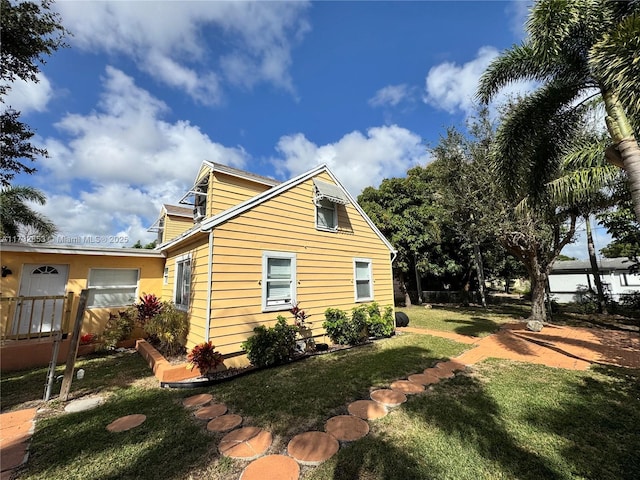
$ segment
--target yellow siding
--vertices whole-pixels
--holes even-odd
[[[188,230],[194,226],[193,218],[174,216],[165,214],[164,221],[164,228],[162,242],[166,242],[178,236],[184,232]]]
[[[80,292],[87,286],[89,270],[93,268],[134,268],[139,269],[138,297],[144,293],[153,293],[160,295],[164,262],[164,258],[159,258],[95,255],[76,253],[71,254],[18,252],[3,251],[1,262],[12,270],[12,275],[2,278],[0,284],[2,296],[17,296],[19,288],[22,269],[24,264],[60,264],[69,266],[68,278],[66,286],[66,293],[73,292],[74,296],[73,315],[71,321],[75,320],[75,313]],[[102,332],[111,312],[115,312],[119,308],[91,308],[86,310],[83,321],[82,333],[94,333],[98,334]],[[9,320],[3,311],[1,325],[5,326]]]
[[[289,311],[262,313],[262,256],[264,251],[292,252],[296,254],[297,300],[303,309],[310,315],[314,334],[323,334],[324,311],[329,307],[350,310],[356,305],[355,301],[353,264],[354,258],[366,258],[372,260],[374,300],[382,306],[393,305],[392,279],[389,250],[352,205],[342,206],[339,210],[339,231],[334,233],[315,229],[315,208],[313,204],[313,182],[309,180],[215,228],[213,264],[211,339],[221,353],[228,354],[241,352],[240,343],[250,336],[254,327],[263,324],[271,325],[279,313],[291,320]],[[318,177],[332,183],[330,177],[325,174]]]
[[[190,330],[188,338],[187,349],[191,348],[195,345],[204,341],[204,334],[206,322],[208,282],[208,234],[197,234],[197,238],[187,244],[180,245],[176,248],[169,250],[165,265],[168,269],[168,280],[162,287],[162,299],[168,301],[174,301],[176,260],[182,256],[187,255],[191,256],[191,296],[189,303]]]
[[[207,210],[209,216],[215,215],[229,208],[239,204],[271,188],[270,186],[265,185],[219,172],[214,172],[210,180],[210,184]]]

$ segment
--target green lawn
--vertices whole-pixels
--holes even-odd
[[[481,479],[640,479],[640,371],[600,368],[584,373],[502,361],[489,361],[479,364],[471,374],[438,384],[425,394],[410,397],[408,402],[382,419],[370,423],[371,431],[367,437],[342,447],[336,456],[317,468],[303,467],[301,478],[308,480]],[[439,359],[456,356],[469,346],[434,337],[407,334],[360,347],[257,372],[207,389],[191,390],[161,389],[138,354],[94,358],[84,361],[85,380],[73,382],[72,394],[100,392],[108,396],[107,404],[93,411],[62,415],[60,403],[53,402],[37,424],[28,464],[20,479],[237,479],[247,463],[221,458],[216,450],[221,434],[211,434],[180,405],[183,397],[209,391],[217,401],[224,401],[232,412],[244,415],[246,425],[260,426],[273,432],[274,443],[269,453],[283,453],[291,436],[309,429],[321,429],[329,416],[345,414],[348,402],[367,397],[371,387],[388,385],[391,381],[434,364]],[[46,369],[2,376],[2,411],[30,404],[41,397]],[[104,427],[117,417],[134,413],[147,414],[147,422],[130,431],[111,435]],[[472,328],[476,314],[471,313],[457,321],[459,326]],[[484,324],[471,331],[484,332]]]
[[[529,305],[513,304],[504,304],[500,305],[491,305],[486,308],[476,306],[458,307],[453,305],[441,306],[435,305],[428,309],[423,306],[415,306],[404,308],[396,308],[396,311],[405,312],[410,319],[409,326],[428,329],[452,332],[473,337],[483,337],[495,332],[500,328],[500,324],[512,322],[525,318],[529,315],[530,309]]]

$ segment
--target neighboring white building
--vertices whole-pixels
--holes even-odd
[[[591,270],[591,266],[589,260],[573,260],[569,261],[559,261],[554,264],[549,279],[550,293],[553,298],[560,303],[567,303],[579,301],[582,294],[590,290],[595,292],[596,288]],[[629,267],[633,264],[627,257],[619,258],[603,258],[598,261],[601,279],[605,290],[614,301],[619,301],[622,295],[640,292],[640,274],[629,274]]]

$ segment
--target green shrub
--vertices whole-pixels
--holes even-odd
[[[349,321],[346,312],[339,309],[329,308],[325,312],[325,322],[323,323],[323,327],[332,341],[336,344],[345,345],[349,343],[350,334],[349,333]]]
[[[254,335],[242,343],[242,347],[247,353],[247,357],[252,365],[259,367],[281,364],[290,361],[294,356],[296,349],[296,343],[297,327],[292,325],[288,325],[284,316],[278,316],[275,326],[268,328],[263,325],[254,328]]]
[[[368,334],[369,336],[378,338],[383,337],[388,337],[393,333],[394,327],[394,323],[393,308],[390,306],[385,307],[385,312],[383,316],[381,316],[379,306],[375,302],[368,306],[369,317],[367,322]]]
[[[110,313],[109,318],[105,326],[104,332],[100,335],[101,349],[106,350],[114,349],[117,343],[128,338],[131,334],[137,321],[138,315],[136,307],[130,307],[124,311],[120,311],[116,313]]]
[[[189,324],[186,312],[178,310],[172,302],[163,302],[161,312],[153,317],[147,319],[144,328],[146,332],[150,337],[150,342],[156,346],[161,353],[169,356],[184,353],[187,337],[189,330]]]
[[[366,306],[353,307],[349,331],[349,338],[348,343],[351,345],[355,345],[366,342],[369,336],[367,322],[368,324],[368,312]]]

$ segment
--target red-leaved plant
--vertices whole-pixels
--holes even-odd
[[[295,324],[300,328],[306,328],[306,321],[309,316],[305,312],[305,311],[299,308],[299,304],[294,303],[290,311],[290,312],[294,317]]]
[[[202,375],[206,375],[211,370],[224,363],[222,354],[216,351],[214,346],[211,341],[207,342],[204,342],[193,347],[187,358],[192,370],[197,367]]]
[[[145,294],[139,298],[140,303],[135,304],[138,311],[139,320],[143,325],[150,319],[161,313],[162,309],[162,304],[159,298],[154,294]]]
[[[80,344],[85,345],[93,343],[97,338],[97,335],[92,333],[88,333],[83,335],[80,337]]]

